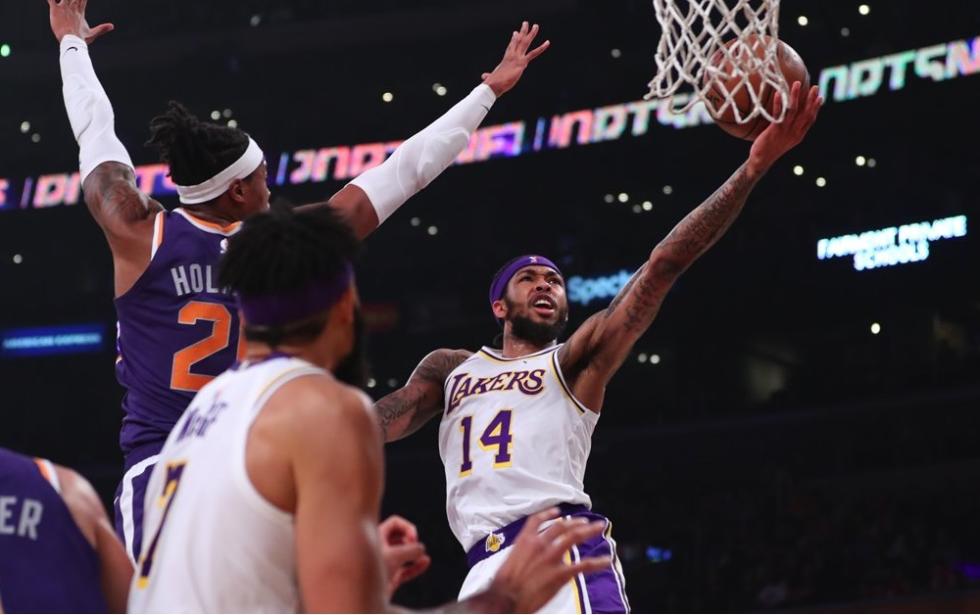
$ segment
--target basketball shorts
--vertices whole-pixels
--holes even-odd
[[[611,522],[604,517],[590,511],[583,506],[561,505],[561,514],[565,517],[582,517],[594,521],[603,521],[606,525],[603,533],[578,546],[574,546],[566,555],[566,561],[577,562],[582,558],[610,556],[613,561],[609,568],[589,575],[579,574],[559,590],[555,597],[541,609],[538,613],[630,613],[629,606],[625,591],[625,582],[615,543],[611,534]],[[521,519],[492,533],[472,547],[467,555],[470,568],[459,595],[461,601],[488,588],[497,572],[504,563],[511,552],[510,548],[527,519]]]

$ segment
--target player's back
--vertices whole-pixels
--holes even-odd
[[[82,533],[61,496],[55,467],[47,460],[35,459],[0,448],[0,592],[6,612],[107,612],[107,606],[101,590],[100,563],[95,550]]]
[[[264,404],[278,388],[297,377],[326,373],[303,360],[275,355],[263,362],[237,365],[201,390],[169,436],[151,477],[145,501],[143,553],[130,594],[130,612],[287,612],[299,609],[292,515],[275,507],[261,496],[248,477],[244,458],[249,429]]]
[[[239,223],[224,227],[203,220],[179,207],[172,211],[159,213],[155,220],[153,246],[150,263],[133,287],[115,300],[118,320],[118,339],[117,378],[126,391],[123,403],[124,417],[120,443],[126,458],[126,468],[156,453],[172,427],[199,389],[234,363],[239,351],[239,320],[233,298],[217,287],[218,263],[229,236],[238,230]]]

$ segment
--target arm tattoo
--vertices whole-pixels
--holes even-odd
[[[424,358],[410,377],[405,386],[379,400],[375,405],[380,423],[386,437],[391,426],[407,415],[410,417],[408,424],[397,437],[413,433],[442,409],[444,383],[449,374],[471,354],[467,351],[458,351],[443,349],[432,352]]]
[[[631,300],[627,302],[624,326],[627,330],[635,332],[645,330],[658,310],[664,296],[676,278],[717,241],[727,230],[738,216],[759,177],[750,177],[744,163],[726,182],[698,207],[687,215],[655,248],[648,263],[641,268],[607,310],[610,314],[618,307],[625,296],[630,295]]]

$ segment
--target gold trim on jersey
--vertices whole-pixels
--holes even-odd
[[[556,379],[559,383],[560,387],[567,397],[571,400],[578,411],[583,415],[587,412],[592,412],[575,397],[570,388],[565,381],[558,362],[557,355],[557,349],[552,356],[550,363]]]
[[[516,361],[540,356],[560,346],[552,346],[534,353],[512,358],[504,357],[498,355],[485,346],[480,349],[477,353],[481,353],[484,357],[497,362],[504,363]]]

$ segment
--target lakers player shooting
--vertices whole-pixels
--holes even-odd
[[[447,513],[452,530],[468,554],[471,569],[460,593],[462,599],[485,586],[506,559],[509,543],[528,515],[548,506],[560,506],[566,515],[600,520],[608,526],[605,534],[569,552],[572,562],[587,555],[616,555],[608,521],[591,511],[591,500],[584,490],[583,480],[593,432],[603,405],[606,386],[659,311],[663,299],[678,277],[720,238],[737,217],[755,184],[783,154],[800,142],[813,123],[822,103],[814,87],[801,100],[800,83],[793,85],[785,122],[771,126],[755,140],[747,160],[716,192],[684,218],[652,251],[646,261],[607,308],[589,318],[563,345],[556,343],[568,320],[568,306],[563,275],[552,261],[542,256],[521,256],[507,263],[493,278],[489,298],[493,314],[503,326],[503,349],[484,348],[477,352],[441,349],[426,356],[402,389],[379,400],[375,406],[388,442],[415,432],[428,420],[441,413],[439,444],[447,482]],[[546,612],[622,612],[628,609],[621,569],[615,564],[604,571],[577,579],[544,608]]]
[[[113,109],[89,58],[88,44],[114,28],[110,23],[90,28],[85,18],[86,0],[48,0],[52,30],[60,45],[60,62],[66,110],[79,147],[80,174],[86,205],[105,235],[113,256],[118,332],[117,378],[126,390],[120,443],[124,456],[124,477],[117,492],[116,524],[134,561],[141,548],[141,508],[146,479],[166,436],[197,391],[234,362],[244,349],[235,304],[216,282],[217,263],[223,247],[244,218],[268,208],[267,168],[261,148],[249,135],[238,129],[201,122],[176,102],[151,122],[151,145],[158,149],[177,187],[181,206],[169,212],[138,189],[130,155],[115,134]],[[529,63],[546,50],[549,43],[530,49],[539,28],[525,23],[512,36],[501,63],[471,93],[432,124],[403,143],[385,163],[360,175],[325,202],[307,207],[328,207],[338,212],[362,239],[451,164],[497,99],[516,85]]]
[[[381,612],[388,609],[377,524],[383,485],[383,442],[367,396],[331,373],[359,351],[358,300],[351,262],[358,243],[347,227],[328,209],[296,213],[275,211],[252,217],[231,241],[221,270],[221,283],[237,295],[249,344],[244,360],[201,389],[168,438],[150,480],[145,525],[148,539],[130,595],[130,612],[320,612]],[[537,534],[548,515],[535,516],[494,583],[464,603],[446,606],[449,612],[528,612],[541,606],[574,575],[609,566],[602,557],[565,564],[564,550],[601,532],[602,526],[560,521]]]

